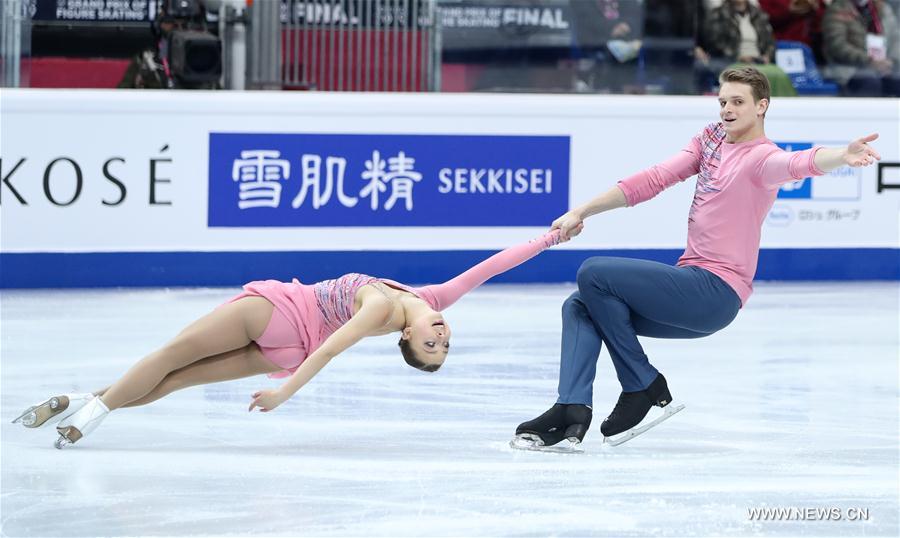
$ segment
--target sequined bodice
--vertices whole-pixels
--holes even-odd
[[[376,277],[357,273],[349,273],[337,278],[318,282],[314,286],[318,307],[325,320],[326,326],[330,333],[335,331],[349,320],[353,315],[353,309],[356,293],[360,287],[379,281]]]

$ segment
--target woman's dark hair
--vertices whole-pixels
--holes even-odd
[[[418,359],[411,347],[409,340],[401,338],[398,344],[402,355],[406,363],[415,368],[427,372],[434,372],[440,368],[440,364],[427,364]]]

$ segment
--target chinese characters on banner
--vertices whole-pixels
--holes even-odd
[[[322,135],[214,133],[210,135],[209,226],[428,226],[545,225],[568,207],[569,137],[406,135]]]

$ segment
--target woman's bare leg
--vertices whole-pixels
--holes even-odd
[[[128,370],[125,375],[103,392],[101,399],[110,411],[140,399],[149,394],[171,373],[184,368],[202,359],[245,348],[254,340],[262,335],[270,319],[274,307],[267,299],[253,296],[223,305],[190,325],[165,346],[142,359]]]
[[[151,392],[136,400],[126,403],[121,407],[136,407],[150,403],[171,393],[188,387],[227,381],[280,371],[279,367],[265,359],[258,347],[254,342],[243,348],[226,352],[215,356],[206,358],[168,374]]]

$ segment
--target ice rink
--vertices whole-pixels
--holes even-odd
[[[404,365],[393,336],[367,340],[334,361],[289,401],[270,414],[247,413],[251,393],[279,382],[262,377],[188,389],[145,407],[114,411],[93,435],[63,451],[54,450],[55,429],[29,430],[9,423],[24,407],[58,393],[100,389],[188,323],[236,293],[236,289],[2,291],[2,536],[141,536],[898,536],[899,413],[898,408],[898,283],[773,284],[760,282],[748,305],[729,328],[704,340],[643,340],[649,357],[666,376],[675,399],[688,407],[664,424],[620,447],[603,446],[598,424],[614,405],[619,389],[606,351],[601,353],[595,390],[595,423],[584,442],[585,454],[567,455],[516,451],[507,446],[516,425],[545,411],[556,398],[561,303],[575,285],[484,286],[446,311],[454,332],[451,356],[439,373],[427,374]],[[791,520],[753,520],[748,512],[758,508],[792,508]]]

